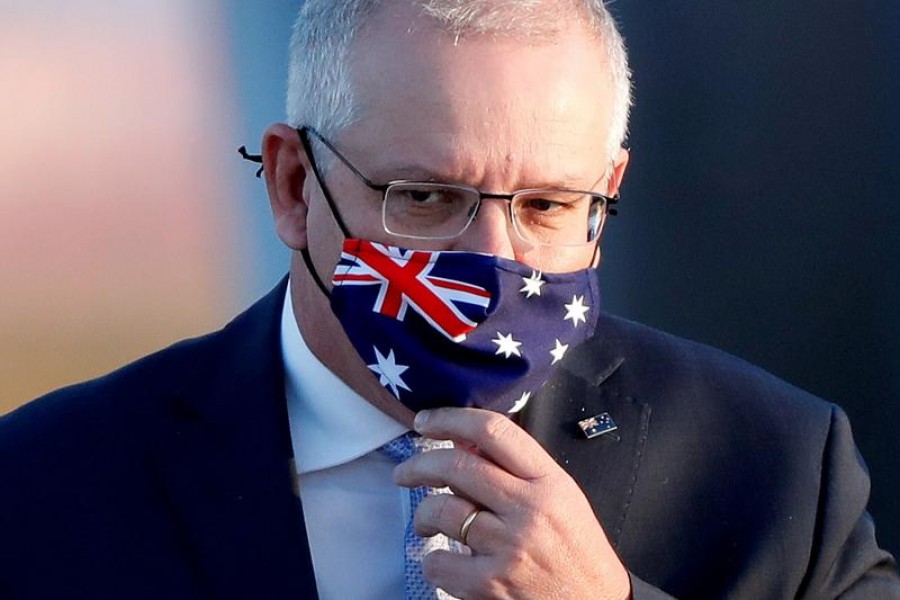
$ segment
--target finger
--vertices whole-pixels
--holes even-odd
[[[528,493],[527,483],[508,473],[487,459],[459,449],[436,449],[413,457],[397,466],[393,472],[395,484],[410,488],[424,486],[439,488],[448,487],[457,495],[501,515],[516,509]]]
[[[422,563],[423,577],[433,585],[442,589],[455,598],[496,598],[505,597],[500,595],[497,582],[491,581],[486,575],[485,557],[470,556],[443,550],[435,550],[424,557]]]
[[[525,479],[540,478],[558,466],[539,443],[520,427],[504,415],[489,410],[469,408],[441,408],[417,413],[414,424],[415,430],[425,437],[437,439],[451,439],[456,443],[473,445],[498,465],[515,476]]]
[[[462,525],[472,513],[479,512],[468,528],[465,544],[474,551],[480,554],[495,554],[506,545],[502,542],[507,531],[506,526],[497,516],[487,510],[482,510],[467,500],[451,494],[435,494],[428,496],[420,502],[414,518],[415,533],[423,537],[429,537],[440,533],[461,542]]]

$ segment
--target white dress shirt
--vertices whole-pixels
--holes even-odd
[[[315,357],[302,338],[293,312],[289,285],[283,308],[281,328],[281,343],[286,376],[285,383],[292,443],[304,516],[320,600],[365,600],[404,598],[404,544],[408,491],[395,485],[392,480],[393,462],[376,449],[408,429],[376,408],[350,388]]]

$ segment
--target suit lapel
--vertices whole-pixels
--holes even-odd
[[[285,282],[216,335],[199,344],[193,364],[179,367],[194,369],[174,393],[170,403],[169,421],[160,428],[168,438],[159,440],[157,459],[158,474],[175,518],[183,523],[183,542],[196,567],[198,576],[214,597],[280,597],[292,592],[295,597],[316,597],[315,582],[300,502],[293,488],[292,457],[279,344],[280,312],[285,292]]]
[[[527,405],[519,419],[522,426],[531,433],[582,487],[613,546],[617,546],[625,523],[649,430],[650,407],[630,397],[622,388],[620,370],[626,361],[612,340],[604,338],[602,318],[596,337],[566,357],[558,372]],[[618,429],[589,440],[577,422],[607,412]]]

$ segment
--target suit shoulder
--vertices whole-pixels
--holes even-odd
[[[278,319],[274,318],[284,292],[283,282],[274,291],[219,330],[199,337],[183,340],[100,377],[57,390],[30,402],[0,418],[0,456],[14,456],[26,450],[52,443],[75,445],[102,439],[120,445],[127,442],[122,432],[149,429],[148,425],[176,404],[169,405],[168,399],[192,388],[227,377],[236,365],[247,362],[242,355],[260,353],[264,348],[270,351],[277,336]]]
[[[666,401],[690,404],[694,409],[727,410],[739,415],[749,413],[760,417],[813,419],[824,425],[830,421],[836,406],[817,397],[742,359],[710,346],[683,338],[619,317],[604,314],[598,326],[598,332],[591,344],[594,352],[610,353],[623,359],[623,368],[617,374],[627,381],[625,386],[646,398],[654,398],[654,404]]]
[[[92,438],[105,437],[115,431],[121,432],[120,424],[145,418],[153,408],[153,402],[161,397],[163,391],[177,386],[186,366],[200,360],[215,343],[218,332],[201,337],[181,341],[102,376],[53,391],[26,404],[0,418],[0,454],[12,457],[35,446],[61,442],[74,434],[82,442]]]

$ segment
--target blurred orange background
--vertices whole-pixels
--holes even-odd
[[[56,387],[100,374],[180,338],[215,329],[237,310],[235,264],[242,242],[232,206],[237,202],[230,171],[213,151],[226,145],[233,98],[224,64],[224,28],[211,3],[156,2],[118,3],[80,1],[69,3],[13,3],[0,9],[0,288],[0,414]]]

